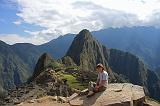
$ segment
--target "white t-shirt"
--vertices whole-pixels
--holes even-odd
[[[98,73],[98,77],[97,80],[98,78],[101,83],[102,80],[106,80],[106,83],[104,85],[106,88],[108,84],[108,73],[105,71],[101,72]]]

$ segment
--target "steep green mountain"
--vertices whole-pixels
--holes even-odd
[[[85,71],[94,71],[95,73],[95,68],[96,64],[100,62],[106,66],[106,70],[110,72],[109,69],[111,68],[113,77],[116,75],[113,73],[117,73],[119,76],[120,77],[122,76],[126,78],[131,83],[139,85],[144,86],[145,92],[152,97],[158,99],[160,98],[160,80],[155,73],[147,69],[146,67],[141,60],[137,57],[129,53],[114,49],[108,49],[100,44],[97,40],[94,39],[89,31],[85,29],[86,30],[82,30],[74,39],[66,55],[67,56],[71,57],[75,63],[79,66]],[[151,78],[154,77],[154,78],[152,81]]]
[[[26,81],[27,79],[31,74],[29,73],[29,69],[28,67],[18,55],[13,51],[9,45],[1,41],[0,42],[0,86],[1,84],[2,88],[7,89],[12,87],[16,87],[15,86],[20,84]]]
[[[71,45],[66,55],[67,56],[71,57],[73,60],[77,65],[81,65],[81,67],[82,69],[87,71],[91,71],[95,70],[95,68],[96,64],[101,63],[103,63],[106,67],[108,66],[107,61],[104,60],[108,57],[107,51],[108,50],[97,41],[93,38],[88,30],[85,29],[81,31],[74,39],[74,40]],[[104,54],[105,52],[105,56]]]

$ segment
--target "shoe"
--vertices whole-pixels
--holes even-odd
[[[87,98],[93,96],[95,93],[93,91],[89,91],[88,96],[87,94]]]
[[[83,95],[87,95],[89,91],[87,90],[89,89],[86,89],[82,91],[78,94],[82,96]]]
[[[73,91],[74,92],[78,94],[82,91],[74,88],[72,89]]]

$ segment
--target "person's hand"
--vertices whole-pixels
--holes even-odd
[[[100,86],[95,86],[95,90],[98,91],[99,87]]]

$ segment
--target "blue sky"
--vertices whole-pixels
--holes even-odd
[[[8,34],[13,33],[18,33],[22,35],[24,35],[23,28],[24,27],[17,27],[17,25],[13,23],[13,22],[17,20],[18,18],[16,15],[16,14],[18,11],[16,7],[12,6],[13,5],[8,3],[10,2],[5,2],[5,0],[1,0],[0,3],[0,12],[1,10],[0,15],[0,33],[4,33]]]
[[[60,36],[69,33],[77,33],[82,29],[86,28],[92,31],[98,30],[110,27],[117,28],[121,27],[144,26],[153,26],[159,28],[160,24],[160,1],[158,0],[100,0],[31,0],[33,1],[27,0],[0,0],[0,40],[2,40],[9,44],[20,43],[24,43],[42,44]]]
[[[19,37],[26,38],[26,37],[30,37],[28,33],[26,32],[25,31],[25,30],[34,31],[40,30],[43,28],[37,25],[25,23],[25,22],[20,24],[16,24],[17,19],[18,20],[22,20],[21,19],[19,16],[15,15],[19,12],[18,5],[17,3],[9,0],[0,0],[0,12],[1,10],[0,15],[0,36],[5,38],[5,36],[9,36],[16,35]],[[21,42],[22,41],[18,41],[18,40],[16,36],[15,39],[17,39],[17,40],[12,39],[8,39],[8,37],[6,37],[7,40],[3,39],[7,42],[6,43],[12,44]],[[11,37],[12,38],[15,36]],[[22,43],[24,42],[23,40]],[[20,40],[22,39],[18,39]],[[11,41],[13,40],[13,42]],[[30,43],[32,43],[31,41]]]
[[[15,21],[22,19],[16,15],[18,12],[18,5],[16,3],[7,1],[8,0],[0,0],[0,12],[1,10],[0,15],[0,29],[1,27],[0,33],[7,33],[5,34],[17,33],[23,36],[23,35],[27,35],[24,30],[28,30],[32,31],[36,30],[40,30],[43,28],[39,26],[33,24],[23,23],[19,25],[18,25],[13,22],[17,22]]]

